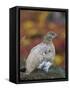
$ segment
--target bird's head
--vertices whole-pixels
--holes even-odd
[[[48,32],[44,37],[44,41],[47,42],[51,41],[57,37],[58,36],[57,33],[53,32]]]

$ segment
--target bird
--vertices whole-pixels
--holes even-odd
[[[53,43],[53,38],[54,40],[57,36],[57,34],[56,33],[51,31],[52,32],[49,32],[45,35],[44,36],[42,42],[37,45],[31,49],[29,54],[26,60],[26,64],[25,67],[26,69],[25,74],[28,75],[36,69],[41,69],[46,71],[47,73],[49,69],[49,68],[53,63],[53,61],[55,57],[55,47]]]

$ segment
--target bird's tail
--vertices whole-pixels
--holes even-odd
[[[31,74],[25,69],[27,68],[24,67],[20,69],[20,72],[22,72],[24,76],[27,75]]]
[[[24,67],[22,68],[20,68],[20,72],[26,72],[26,68]]]

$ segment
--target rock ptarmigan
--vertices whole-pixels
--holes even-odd
[[[42,69],[48,72],[49,67],[53,64],[53,62],[55,55],[55,47],[52,41],[53,39],[57,37],[57,34],[54,32],[48,32],[47,35],[45,35],[42,42],[31,49],[30,53],[27,58],[26,63],[26,72],[25,72],[27,75],[31,73],[31,72],[37,68]]]

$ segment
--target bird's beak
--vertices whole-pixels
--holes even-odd
[[[54,34],[56,35],[52,38],[54,39],[58,38],[58,34]]]
[[[58,35],[56,35],[56,38],[58,38]]]
[[[56,33],[55,38],[58,38],[58,34],[57,35]]]

